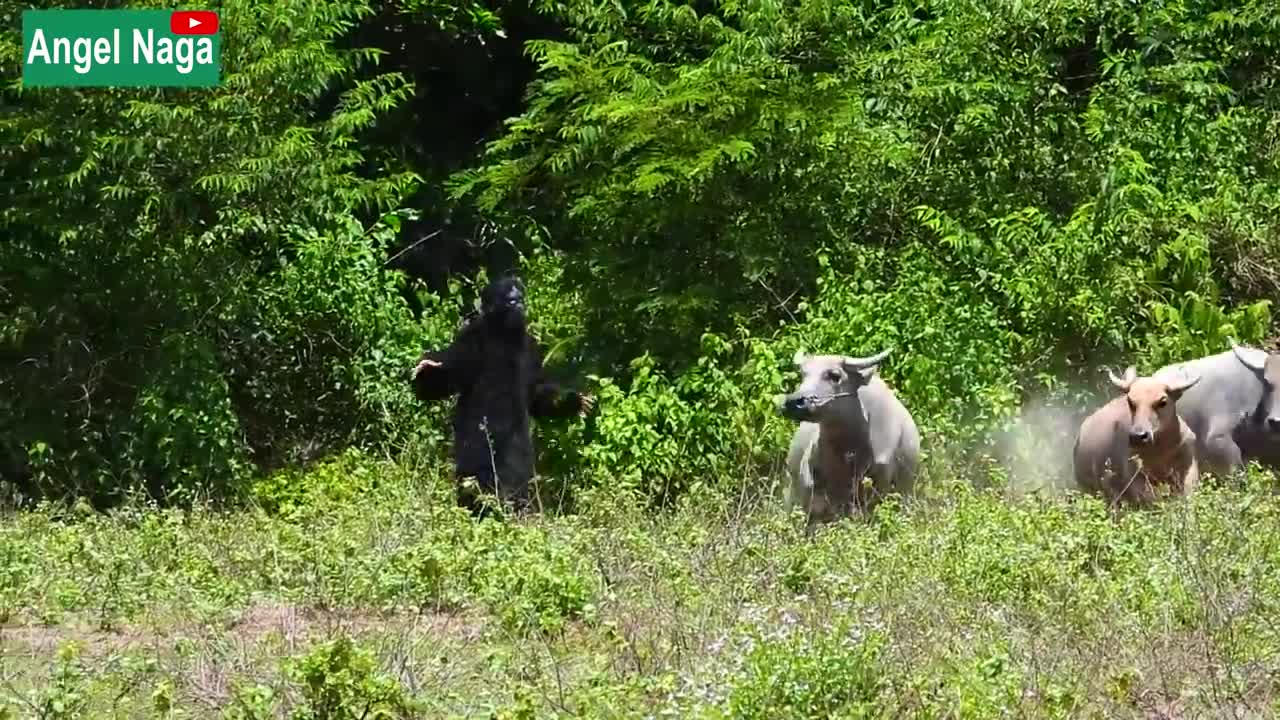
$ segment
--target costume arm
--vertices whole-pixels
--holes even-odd
[[[535,367],[530,395],[530,414],[536,417],[567,417],[577,414],[587,415],[594,405],[594,399],[591,395],[564,388],[548,376],[543,365],[541,350],[535,343],[533,347],[533,362]]]
[[[459,392],[470,382],[476,366],[470,361],[472,353],[467,352],[472,340],[465,328],[447,348],[441,351],[425,351],[411,373],[411,381],[416,397],[424,402],[442,399]]]

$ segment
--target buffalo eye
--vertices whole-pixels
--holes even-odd
[[[1166,406],[1168,402],[1168,398],[1164,397],[1157,401],[1155,405],[1156,409],[1162,408]]]
[[[825,372],[824,377],[827,380],[831,382],[839,382],[841,378],[839,373],[833,370],[829,370]]]

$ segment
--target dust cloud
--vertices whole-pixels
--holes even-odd
[[[1016,420],[995,438],[995,453],[997,459],[1008,475],[1008,492],[1015,497],[1033,493],[1060,495],[1075,485],[1072,476],[1072,451],[1078,426],[1091,409],[1078,400],[1034,396],[1026,399]]]

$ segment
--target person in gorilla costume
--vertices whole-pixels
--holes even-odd
[[[492,494],[524,511],[529,504],[529,484],[534,472],[534,451],[530,417],[564,417],[589,414],[595,402],[591,395],[565,390],[546,376],[540,348],[528,331],[523,288],[518,278],[508,276],[492,281],[481,293],[481,312],[461,328],[451,344],[442,351],[425,351],[410,376],[417,399],[426,403],[459,394],[452,418],[458,502],[476,515],[483,514],[479,496],[464,481],[473,478],[479,491]]]

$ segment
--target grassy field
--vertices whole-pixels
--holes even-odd
[[[776,499],[706,493],[657,516],[605,491],[584,499],[580,515],[545,514],[515,523],[473,522],[453,510],[442,478],[423,480],[402,466],[349,459],[312,472],[304,494],[282,483],[269,509],[178,512],[134,506],[105,515],[64,508],[7,515],[0,534],[0,717],[89,718],[661,717],[724,718],[875,717],[1268,717],[1279,705],[1280,504],[1259,476],[1242,490],[1208,489],[1193,501],[1113,519],[1096,500],[1030,497],[1013,502],[997,491],[934,487],[935,499],[825,528],[809,541]]]

